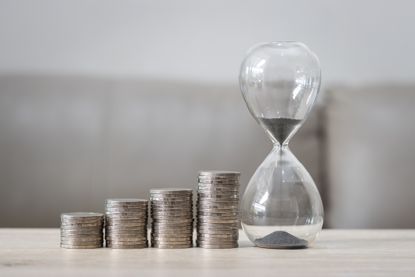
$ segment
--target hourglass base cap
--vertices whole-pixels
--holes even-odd
[[[287,232],[283,231],[276,231],[262,238],[254,240],[254,244],[259,247],[265,248],[278,249],[296,249],[307,248],[308,244],[309,243],[305,240],[301,239]]]

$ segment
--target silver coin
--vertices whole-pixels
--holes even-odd
[[[199,205],[195,208],[197,208],[196,213],[202,212],[221,213],[238,213],[239,211],[239,205],[231,204],[229,205],[225,204],[221,205],[215,204],[206,204],[204,205]]]
[[[152,223],[151,221],[151,226],[156,227],[184,227],[189,227],[193,226],[194,221],[193,219],[177,221],[169,220],[163,220],[153,219]]]
[[[227,202],[232,201],[234,202],[239,201],[239,195],[232,194],[228,195],[223,195],[225,194],[220,195],[206,194],[198,194],[197,199],[197,200],[212,201],[225,201]]]
[[[106,232],[106,235],[113,236],[145,236],[147,235],[147,231],[145,230],[134,231],[128,230],[112,230],[114,231],[110,231]]]
[[[239,208],[239,201],[220,201],[214,200],[216,201],[207,200],[203,200],[203,199],[197,202],[197,206],[198,210],[203,209],[223,208],[229,208],[227,209],[234,208]]]
[[[151,232],[152,231],[153,233],[173,232],[178,234],[187,233],[192,233],[194,229],[193,224],[189,225],[191,224],[187,225],[177,226],[170,226],[156,225],[152,226]]]
[[[179,209],[175,208],[169,209],[170,208],[162,209],[152,209],[150,213],[150,216],[155,213],[178,213],[178,214],[182,213],[186,214],[194,212],[193,211],[193,209],[191,209],[188,207],[185,209]]]
[[[223,244],[197,244],[197,247],[201,248],[210,249],[226,249],[237,248],[239,247],[238,244],[225,245]]]
[[[143,233],[127,233],[109,232],[111,233],[106,233],[105,236],[106,239],[117,238],[145,238],[147,237],[147,233],[141,232]]]
[[[107,224],[105,228],[107,230],[144,230],[148,228],[148,224],[146,223],[135,223],[135,222],[132,224],[125,223],[119,224]]]
[[[154,199],[156,200],[152,200],[150,207],[151,208],[173,208],[180,209],[187,208],[193,204],[193,199],[181,200],[158,200]]]
[[[221,189],[226,190],[226,189],[230,190],[235,189],[233,190],[238,189],[241,187],[238,179],[230,180],[232,179],[203,179],[199,178],[197,184],[197,188],[216,189]]]
[[[161,213],[165,212],[176,213],[188,213],[193,212],[193,211],[192,207],[188,206],[186,207],[177,207],[173,208],[169,207],[156,208],[152,208],[150,212],[150,215],[154,213]]]
[[[212,190],[202,189],[197,192],[197,196],[202,197],[210,197],[225,196],[229,196],[227,197],[234,196],[239,196],[239,192],[234,190],[227,190],[229,191],[222,190],[218,190],[210,189]]]
[[[116,231],[144,231],[148,229],[148,226],[146,225],[132,225],[134,226],[128,225],[108,225],[107,227],[106,225],[105,231],[109,232]]]
[[[106,217],[107,222],[109,220],[117,220],[132,221],[136,221],[143,222],[147,221],[148,217],[146,216],[135,216],[129,215],[131,216],[124,216],[110,215]]]
[[[68,220],[63,220],[61,221],[61,225],[68,226],[86,226],[84,227],[91,226],[98,226],[103,224],[104,220],[104,218],[100,219],[102,220],[92,221],[86,221],[84,222]]]
[[[73,231],[86,231],[84,232],[93,231],[98,231],[102,230],[104,225],[102,224],[103,225],[91,226],[83,226],[65,225],[61,225],[60,229],[62,230]]]
[[[148,244],[141,244],[125,245],[116,245],[118,244],[112,245],[110,244],[106,246],[107,248],[118,249],[137,249],[148,248]]]
[[[179,243],[192,242],[193,240],[193,238],[191,237],[175,237],[161,236],[159,237],[151,237],[151,239],[153,242],[164,243]]]
[[[193,198],[193,194],[185,195],[158,195],[154,194],[156,195],[151,195],[150,198],[151,201],[150,202],[154,200],[157,201],[157,200],[161,201],[165,200],[166,201],[184,201],[189,200]]]
[[[234,189],[234,188],[227,190],[223,189],[211,188],[201,188],[197,191],[196,195],[203,195],[201,196],[210,195],[222,195],[226,196],[239,195],[239,190]]]
[[[115,217],[107,217],[106,220],[106,224],[116,223],[123,224],[123,223],[130,224],[136,223],[137,224],[142,224],[146,223],[148,218],[142,217],[144,218],[133,218]]]
[[[87,232],[71,231],[61,231],[60,234],[62,236],[93,236],[97,236],[102,235],[102,232]]]
[[[238,224],[239,222],[239,220],[223,220],[219,219],[205,220],[207,219],[201,220],[200,219],[196,222],[200,223],[209,224]]]
[[[226,189],[215,187],[211,187],[209,188],[205,187],[202,187],[198,188],[197,194],[201,193],[202,194],[234,194],[239,195],[239,189],[233,188]]]
[[[193,199],[191,200],[187,200],[181,201],[183,200],[178,201],[174,201],[160,200],[161,201],[156,200],[152,200],[152,202],[150,206],[150,208],[170,208],[183,209],[188,207],[192,205],[193,203]]]
[[[105,209],[116,210],[145,210],[148,206],[150,203],[150,201],[146,202],[148,203],[136,205],[128,204],[114,204],[108,205],[110,204],[105,205]]]
[[[174,221],[182,219],[187,220],[193,219],[195,217],[191,214],[186,214],[188,215],[181,214],[172,213],[168,214],[155,214],[150,217],[154,220],[169,220]]]
[[[101,233],[100,235],[70,235],[60,236],[61,240],[70,241],[93,241],[102,240],[103,237]]]
[[[175,232],[179,234],[190,233],[194,232],[193,231],[193,226],[184,226],[176,227],[172,228],[168,226],[169,227],[161,226],[153,226],[152,231],[152,233],[162,233]]]
[[[166,249],[177,249],[192,248],[193,246],[193,244],[176,245],[172,245],[166,244],[168,245],[162,244],[155,244],[150,246],[153,248]]]
[[[239,201],[239,196],[237,195],[228,196],[226,195],[218,196],[214,196],[198,195],[196,200],[198,203],[205,202],[213,202],[213,203],[217,202],[234,203],[238,203]]]
[[[197,226],[197,233],[205,233],[205,234],[209,233],[214,234],[212,233],[227,232],[235,231],[235,230],[239,224],[234,224],[236,225],[231,227],[233,228],[225,229],[225,228],[230,226],[214,227],[210,226],[211,224],[208,225],[203,227],[199,226]]]
[[[108,208],[105,212],[105,215],[123,216],[128,216],[133,215],[138,216],[138,215],[143,217],[148,215],[148,209],[144,210],[129,210],[125,209],[115,210],[108,210]]]
[[[106,209],[106,214],[147,214],[148,210],[149,209],[116,209],[110,208],[112,209]]]
[[[71,249],[87,249],[102,248],[103,246],[102,244],[92,245],[83,245],[85,246],[72,245],[60,244],[61,249],[62,248]]]
[[[134,242],[126,242],[120,241],[114,242],[110,241],[106,241],[105,243],[106,247],[113,247],[130,246],[143,247],[147,247],[149,243],[148,241]]]
[[[139,243],[147,241],[147,237],[137,237],[119,236],[108,236],[107,238],[106,236],[106,241],[109,241],[113,243],[122,242],[132,242]]]
[[[131,206],[125,207],[127,206],[121,207],[107,206],[105,207],[105,211],[106,213],[110,213],[129,212],[135,212],[144,213],[149,210],[148,209],[149,205],[145,205],[147,206],[139,207]]]
[[[220,237],[202,236],[198,236],[197,239],[198,242],[203,243],[234,243],[234,242],[238,241],[238,237]]]
[[[181,208],[189,206],[187,205],[192,205],[193,201],[193,198],[185,199],[178,199],[180,198],[172,199],[168,199],[153,198],[151,201],[150,207],[170,207],[175,208],[173,207]]]
[[[91,220],[95,220],[100,219],[104,216],[103,215],[102,213],[88,212],[74,212],[70,213],[62,213],[61,215],[61,219],[64,220],[84,220],[86,221]]]
[[[237,171],[233,171],[217,170],[202,170],[198,172],[199,177],[200,176],[206,176],[204,175],[213,176],[211,175],[218,176],[227,176],[231,175],[232,176],[236,175],[239,176],[240,174],[241,173]]]
[[[111,199],[106,199],[106,204],[144,204],[148,203],[148,200],[146,199],[128,198],[109,198]]]
[[[106,244],[143,244],[148,243],[148,242],[147,238],[109,238],[105,240]]]
[[[156,232],[152,232],[151,235],[151,237],[158,237],[167,238],[165,237],[172,238],[192,238],[193,236],[193,232],[184,232],[179,234],[175,233],[163,232],[162,233]]]
[[[65,242],[61,242],[60,244],[61,246],[66,248],[69,247],[88,247],[95,248],[102,247],[103,245],[103,241],[99,242],[91,243],[79,243]]]
[[[239,205],[233,205],[235,204],[229,205],[224,205],[210,204],[207,204],[203,205],[199,205],[196,207],[198,212],[204,211],[215,212],[238,212],[239,210]]]
[[[105,241],[109,241],[113,243],[122,242],[134,242],[139,243],[147,241],[147,237],[145,236],[107,236]]]
[[[222,233],[213,234],[207,233],[197,233],[198,237],[215,238],[232,238],[239,237],[239,233],[235,232],[236,233],[228,233],[230,234]]]
[[[163,194],[176,193],[180,194],[185,193],[192,193],[193,191],[193,189],[183,188],[160,188],[158,189],[150,189],[150,194]]]
[[[101,217],[92,219],[91,218],[83,219],[74,219],[76,218],[70,219],[61,219],[61,224],[74,225],[78,225],[99,224],[103,222],[104,220],[104,216]]]
[[[106,218],[107,221],[112,220],[136,221],[143,222],[147,221],[148,217],[145,215],[140,216],[140,215],[119,216],[117,215],[107,215]]]
[[[239,222],[233,222],[229,223],[219,222],[221,223],[215,222],[207,222],[197,221],[197,225],[196,223],[198,229],[205,228],[217,229],[222,228],[228,227],[231,228],[238,228],[239,224]]]
[[[156,241],[152,240],[151,243],[153,245],[180,245],[193,244],[193,241],[190,240],[186,241]]]
[[[237,239],[239,238],[239,234],[238,233],[226,232],[197,232],[196,235],[196,237],[208,239],[206,238],[213,238],[221,236],[227,238],[233,238]]]
[[[201,194],[197,196],[197,202],[205,201],[206,203],[207,201],[214,202],[219,202],[221,201],[227,203],[238,203],[239,201],[239,195],[213,195]]]
[[[148,241],[135,241],[137,242],[132,241],[128,242],[124,241],[106,241],[105,245],[107,246],[105,247],[115,247],[119,246],[134,245],[138,247],[138,246],[142,246],[142,247],[150,245]]]
[[[220,219],[225,220],[238,220],[240,216],[236,215],[237,216],[228,214],[213,215],[211,214],[207,215],[199,213],[196,218],[199,220],[216,220]]]
[[[141,226],[130,226],[118,225],[112,226],[114,225],[109,225],[104,229],[108,232],[115,231],[133,231],[131,232],[138,231],[146,231],[147,229],[147,225]]]
[[[202,210],[204,211],[199,211],[197,212],[197,216],[208,216],[219,217],[223,216],[228,217],[230,216],[237,217],[239,216],[239,212],[237,211],[226,211],[220,212],[212,211],[208,211]]]
[[[61,232],[60,234],[61,238],[86,238],[84,239],[91,238],[98,238],[102,237],[103,232],[97,233],[76,233],[70,232],[72,233],[65,232]]]
[[[197,231],[201,231],[205,232],[212,231],[234,231],[239,230],[239,225],[238,223],[226,224],[218,224],[214,223],[208,224],[198,222],[196,227]]]
[[[152,232],[160,232],[158,233],[167,232],[175,232],[179,233],[186,232],[193,232],[193,224],[191,225],[173,226],[157,225],[153,225],[152,228]]]
[[[155,221],[166,221],[177,222],[184,221],[188,222],[192,220],[193,220],[193,216],[188,215],[190,216],[175,215],[172,214],[168,215],[156,215],[152,216],[152,220]]]

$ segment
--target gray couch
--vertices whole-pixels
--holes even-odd
[[[110,197],[148,197],[148,189],[155,187],[194,187],[198,169],[228,169],[242,171],[242,190],[260,163],[271,149],[271,145],[262,129],[256,124],[246,108],[237,85],[206,84],[157,80],[137,80],[93,78],[71,76],[0,76],[0,227],[41,227],[58,226],[60,213],[66,211],[103,211],[104,199]],[[406,88],[383,89],[382,93],[372,89],[340,89],[328,90],[325,101],[314,109],[310,117],[290,144],[293,151],[311,173],[321,192],[326,208],[326,227],[415,227],[415,220],[409,216],[415,207],[413,178],[415,149],[410,143],[415,137],[414,125],[410,122],[414,115],[410,104],[415,100],[414,89]]]

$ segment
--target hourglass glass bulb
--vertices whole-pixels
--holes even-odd
[[[240,85],[243,96],[251,113],[266,131],[274,143],[287,144],[289,140],[300,126],[308,114],[315,101],[320,85],[320,65],[317,57],[305,44],[298,42],[273,42],[258,45],[250,50],[242,64],[240,74]]]
[[[321,198],[312,178],[303,166],[290,151],[288,147],[288,142],[306,118],[313,105],[318,93],[320,82],[320,68],[318,59],[305,44],[297,42],[273,42],[259,45],[250,50],[241,67],[240,76],[240,85],[242,93],[249,110],[258,122],[266,131],[274,144],[272,150],[253,175],[244,194],[241,204],[241,219],[244,230],[250,240],[259,247],[276,248],[296,248],[307,247],[315,239],[323,224],[323,208]]]

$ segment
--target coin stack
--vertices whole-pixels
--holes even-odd
[[[207,248],[233,248],[238,247],[239,227],[239,181],[240,173],[232,171],[200,171],[198,178],[197,205],[197,238],[196,242],[198,247]]]
[[[61,227],[60,231],[61,237],[61,242],[60,246],[63,248],[82,249],[97,248],[103,247],[103,237],[104,215],[100,213],[82,212],[77,213],[65,213],[61,214]]]
[[[152,189],[150,192],[151,210],[152,224],[151,243],[152,247],[161,248],[189,248],[193,246],[193,191],[190,189]]]
[[[148,200],[138,199],[106,199],[106,221],[105,232],[106,246],[110,248],[124,249],[129,248],[143,248],[148,247],[147,234],[148,204]]]

